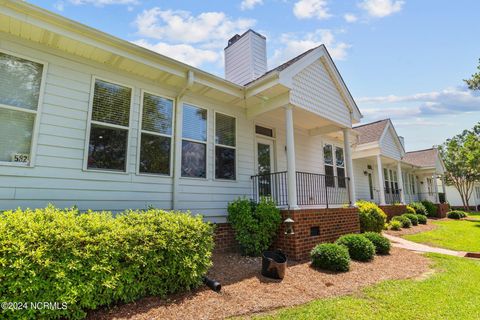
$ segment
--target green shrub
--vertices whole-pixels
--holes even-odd
[[[467,213],[463,211],[458,210],[454,210],[447,213],[447,217],[451,219],[461,219],[466,217],[467,215]]]
[[[406,214],[401,215],[404,216],[410,220],[413,226],[417,226],[419,222],[416,214],[410,214],[406,213]]]
[[[386,222],[387,217],[383,210],[378,207],[375,203],[362,200],[357,201],[355,205],[357,206],[359,210],[360,226],[361,232],[369,232],[367,231],[381,232]]]
[[[410,219],[402,215],[403,216],[396,216],[392,218],[392,221],[398,221],[402,224],[402,228],[410,228],[412,225],[412,223]]]
[[[409,205],[407,205],[406,208],[406,213],[415,214],[417,214],[414,208]]]
[[[252,256],[258,256],[270,246],[281,222],[281,218],[280,211],[272,200],[263,197],[258,205],[245,198],[240,198],[228,204],[228,220],[235,232],[236,239],[239,243],[244,254]]]
[[[402,226],[402,222],[395,220],[392,219],[392,221],[390,221],[389,228],[390,226],[390,230],[398,231],[401,230]]]
[[[419,224],[425,224],[423,225],[427,224],[427,217],[423,215],[417,215],[417,219]]]
[[[362,235],[372,242],[375,247],[376,254],[385,255],[389,254],[391,246],[390,241],[385,237],[378,233],[372,232],[367,232]]]
[[[437,206],[432,202],[428,200],[424,200],[420,202],[424,205],[424,206],[427,212],[427,216],[432,217],[436,217],[437,215]]]
[[[87,311],[115,303],[132,301],[144,296],[163,296],[193,288],[202,283],[201,279],[211,266],[211,254],[213,247],[213,228],[199,217],[179,212],[167,212],[159,210],[129,211],[114,217],[111,212],[89,212],[81,215],[76,209],[61,210],[49,205],[46,209],[6,211],[0,214],[0,301],[47,302],[67,302],[67,308],[63,310],[44,310],[4,311],[3,316],[10,319],[84,318]]]
[[[322,269],[334,271],[340,271],[344,272],[349,270],[350,258],[348,250],[345,246],[329,243],[325,243],[317,245],[313,248],[310,254],[311,256],[313,266]]]
[[[413,202],[408,205],[414,209],[416,214],[421,214],[426,216],[428,213],[424,205],[420,202]]]
[[[363,261],[367,261],[372,260],[375,254],[375,247],[372,242],[362,235],[360,234],[346,234],[348,235],[341,236],[335,243],[339,245],[342,245],[348,248],[349,256],[354,260]]]

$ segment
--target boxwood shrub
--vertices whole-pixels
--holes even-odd
[[[396,220],[391,220],[389,224],[390,231],[391,230],[397,231],[401,230],[402,226],[402,223],[400,221]]]
[[[412,206],[408,205],[406,207],[406,213],[415,214],[416,214],[416,212],[414,208]]]
[[[392,218],[392,221],[398,221],[402,224],[402,228],[410,228],[412,225],[412,223],[410,219],[402,215],[403,216],[396,216]]]
[[[253,256],[259,256],[264,250],[268,249],[272,242],[281,223],[281,216],[280,211],[272,200],[263,197],[258,204],[255,203],[245,198],[240,198],[228,204],[228,220],[235,232],[235,236],[241,247],[243,254]]]
[[[6,211],[0,214],[0,301],[43,302],[65,302],[68,308],[57,310],[35,310],[31,308],[23,311],[4,310],[0,317],[11,319],[46,319],[59,318],[80,319],[86,317],[86,311],[119,302],[129,302],[144,296],[163,296],[193,288],[201,283],[201,279],[211,266],[211,255],[213,247],[213,228],[199,217],[194,217],[189,214],[150,209],[146,211],[129,211],[114,217],[111,212],[90,212],[82,214],[75,209],[61,210],[49,205],[46,209]]]
[[[372,232],[367,232],[362,235],[372,242],[375,247],[375,250],[376,254],[385,255],[389,254],[391,246],[390,241],[385,237],[378,233]]]
[[[437,206],[432,202],[428,200],[422,200],[421,202],[424,206],[427,212],[427,216],[432,217],[436,217],[437,215]]]
[[[312,261],[312,266],[322,269],[334,271],[340,271],[344,272],[349,270],[350,262],[350,258],[348,250],[345,246],[340,245],[331,243],[325,243],[317,245],[313,248],[310,254]]]
[[[342,245],[348,248],[349,255],[353,260],[362,261],[368,261],[372,260],[375,254],[375,247],[372,242],[362,235],[360,234],[346,234],[348,235],[341,236],[335,243],[339,245]]]
[[[417,218],[419,224],[425,224],[423,225],[427,224],[427,217],[423,215],[417,215],[416,214]]]
[[[358,200],[355,205],[358,207],[359,211],[360,226],[361,232],[366,232],[370,231],[377,232],[381,232],[383,229],[386,222],[387,217],[383,210],[376,205],[375,203],[362,200]]]
[[[413,226],[417,226],[419,222],[416,214],[410,214],[406,213],[406,214],[401,215],[404,216],[410,220]]]
[[[447,217],[451,219],[461,219],[466,217],[467,215],[467,213],[463,211],[458,210],[454,210],[447,213]]]
[[[413,202],[408,205],[414,209],[416,214],[422,214],[426,216],[427,214],[428,216],[428,212],[424,205],[420,202]]]

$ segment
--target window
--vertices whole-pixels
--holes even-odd
[[[391,192],[392,194],[396,193],[395,183],[394,178],[393,171],[391,170],[389,170],[390,174],[390,180]]]
[[[0,52],[0,162],[16,163],[30,165],[32,156],[34,131],[37,119],[44,66],[43,64],[31,61]]]
[[[415,194],[416,190],[415,192],[415,183],[416,179],[414,175],[411,175],[410,178],[411,190],[412,194]]]
[[[339,147],[336,147],[335,150],[336,167],[338,183],[338,187],[341,188],[346,188],[345,170],[343,149]]]
[[[392,171],[393,173],[393,185],[392,187],[394,191],[394,193],[398,194],[399,193],[398,182],[397,173],[396,171]]]
[[[326,144],[323,149],[324,155],[325,178],[325,185],[328,187],[335,187],[334,176],[333,149],[332,145]]]
[[[236,180],[236,175],[236,119],[233,117],[219,113],[215,113],[215,179]]]
[[[127,155],[129,131],[131,99],[132,89],[127,87],[96,79],[94,85],[94,89],[92,105],[90,135],[89,139],[87,169],[93,169],[120,171],[126,171]]]
[[[388,169],[384,168],[384,175],[385,187],[385,191],[386,193],[390,193],[390,186],[389,177],[389,173]]]
[[[369,189],[370,199],[373,200],[374,198],[373,181],[372,177],[372,173],[368,173],[368,177]]]
[[[173,101],[159,96],[144,92],[142,104],[142,117],[140,141],[140,149],[139,172],[142,173],[166,175],[170,175],[173,116]]]
[[[272,137],[274,136],[273,131],[273,129],[264,127],[262,126],[257,125],[256,124],[255,129],[256,134],[262,135],[270,137]]]
[[[207,110],[190,105],[184,103],[183,110],[183,128],[182,151],[182,168],[181,173],[182,177],[207,178],[206,169],[207,125]]]

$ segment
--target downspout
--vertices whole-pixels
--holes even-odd
[[[182,139],[182,131],[183,109],[181,106],[183,97],[190,89],[194,83],[194,72],[190,69],[187,74],[187,80],[185,85],[181,89],[175,98],[175,117],[174,140],[173,178],[172,191],[172,202],[171,206],[172,210],[177,210],[178,206],[178,191],[179,181],[181,174],[181,161]]]

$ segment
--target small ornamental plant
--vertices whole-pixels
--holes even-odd
[[[417,218],[419,224],[425,224],[423,225],[427,224],[427,217],[423,215],[417,215],[416,214]]]
[[[376,203],[360,200],[355,203],[359,210],[360,228],[362,232],[366,232],[370,231],[377,232],[381,232],[383,229],[386,222],[387,217],[384,211],[375,204]]]
[[[385,237],[378,233],[372,232],[367,232],[362,235],[365,237],[373,243],[375,247],[376,254],[382,255],[386,255],[389,254],[391,246],[390,241]]]
[[[402,215],[403,216],[396,216],[392,218],[392,221],[398,221],[402,224],[402,228],[410,228],[412,225],[412,223],[410,219]]]
[[[447,217],[451,219],[456,219],[456,220],[464,218],[467,216],[467,213],[463,211],[458,210],[454,210],[447,213]]]
[[[416,214],[421,214],[427,216],[428,214],[428,212],[424,205],[420,202],[413,202],[408,205],[414,209]]]
[[[312,261],[312,266],[325,270],[345,272],[349,270],[350,264],[350,258],[348,250],[345,246],[340,245],[331,243],[323,243],[318,245],[313,248],[310,254]]]
[[[373,243],[361,234],[346,234],[348,235],[341,236],[335,243],[339,245],[342,245],[348,248],[349,256],[350,254],[351,259],[359,261],[368,261],[372,260],[375,254],[375,247]]]
[[[402,223],[401,222],[396,220],[392,220],[389,224],[389,229],[395,231],[400,231],[402,227]]]
[[[436,217],[437,215],[437,206],[432,202],[428,200],[424,200],[420,202],[424,205],[424,206],[427,212],[427,216],[432,217]]]
[[[408,205],[406,207],[406,213],[412,214],[416,214],[416,212],[414,208],[412,206]]]
[[[417,215],[415,214],[407,214],[409,213],[401,215],[409,219],[411,222],[413,226],[417,226],[419,222],[418,221]]]

